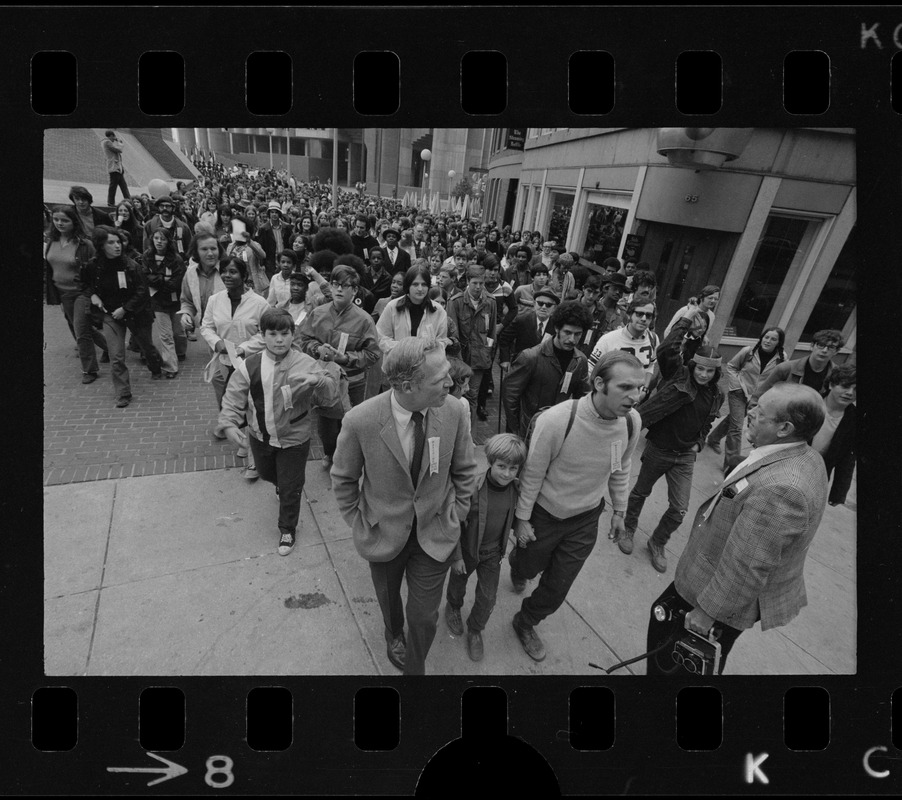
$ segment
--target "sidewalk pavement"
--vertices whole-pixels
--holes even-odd
[[[53,485],[44,487],[44,620],[45,672],[49,675],[399,675],[386,657],[382,621],[366,562],[356,554],[349,530],[338,513],[327,474],[320,461],[309,461],[297,546],[287,558],[277,555],[277,501],[271,484],[247,482],[232,468]],[[497,604],[484,634],[485,660],[470,662],[463,639],[450,634],[441,613],[436,638],[427,661],[427,673],[464,675],[579,674],[602,676],[589,662],[605,667],[643,653],[649,605],[669,583],[687,537],[688,523],[675,533],[667,548],[669,567],[665,576],[652,570],[644,543],[666,506],[666,486],[662,479],[646,503],[632,556],[624,556],[607,536],[611,512],[602,514],[597,544],[561,609],[536,628],[546,643],[548,658],[537,664],[524,654],[510,624],[522,598],[511,592],[507,561],[503,564]],[[853,674],[856,669],[856,517],[851,507],[828,507],[807,559],[805,573],[809,605],[788,626],[763,633],[757,627],[740,637],[728,661],[727,674]],[[696,464],[690,520],[704,491],[718,482],[720,458],[706,447]],[[643,674],[645,662],[637,662],[613,675]],[[471,578],[464,614],[471,608],[476,577]],[[640,467],[638,456],[633,462],[633,481]]]

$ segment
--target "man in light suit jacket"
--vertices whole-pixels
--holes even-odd
[[[659,623],[651,612],[646,643],[649,652],[664,643],[679,624],[703,636],[716,624],[722,629],[720,672],[737,637],[760,620],[762,631],[789,623],[807,603],[803,571],[807,551],[819,525],[827,500],[827,477],[822,457],[807,444],[820,428],[825,416],[824,403],[816,391],[804,385],[783,383],[762,394],[756,409],[749,414],[748,438],[754,449],[725,479],[717,493],[700,504],[688,542],[679,561],[674,581],[651,606],[663,605],[673,612],[672,619]],[[669,647],[648,659],[647,674],[662,674],[672,666]]]
[[[438,340],[406,336],[384,357],[383,370],[391,389],[353,408],[344,417],[331,471],[333,491],[342,516],[352,529],[355,548],[370,564],[372,578],[384,620],[388,659],[407,675],[424,674],[426,657],[436,632],[443,587],[449,567],[461,574],[465,570],[460,547],[460,523],[466,519],[476,482],[477,465],[468,423],[461,403],[448,395],[453,383],[449,376],[450,365]],[[400,587],[406,575],[408,595],[406,610],[408,633],[405,637]]]

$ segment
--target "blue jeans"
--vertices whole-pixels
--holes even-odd
[[[463,575],[457,575],[452,572],[449,579],[446,597],[448,604],[458,610],[463,606],[468,578],[476,571],[477,583],[473,607],[467,621],[467,626],[470,631],[477,632],[484,630],[495,604],[499,582],[502,556],[500,543],[487,550],[479,550],[478,562]]]
[[[635,531],[645,500],[650,494],[655,484],[662,475],[666,476],[668,488],[668,500],[669,506],[652,534],[652,538],[657,544],[664,545],[682,522],[688,510],[693,471],[697,453],[693,450],[679,452],[660,449],[647,439],[645,449],[641,458],[642,464],[637,482],[630,493],[625,518],[626,530]]]
[[[732,390],[728,393],[729,413],[712,430],[708,437],[711,441],[718,442],[726,436],[724,463],[724,470],[731,470],[743,460],[741,453],[741,437],[743,425],[747,412],[748,402],[742,390]]]
[[[187,339],[178,314],[178,307],[170,310],[155,310],[154,332],[165,371],[177,374],[179,370],[178,363],[178,357],[187,354]]]
[[[60,291],[60,300],[64,315],[77,344],[83,373],[97,375],[99,369],[96,354],[95,346],[100,347],[102,351],[107,352],[107,343],[102,333],[93,326],[90,315],[90,299],[83,296],[80,290]]]
[[[126,364],[126,353],[125,338],[126,330],[130,331],[146,360],[148,368],[152,374],[159,374],[162,369],[162,361],[151,339],[151,326],[143,321],[139,322],[132,320],[116,320],[107,312],[104,316],[104,332],[111,361],[111,372],[113,385],[118,398],[131,397],[130,373]]]

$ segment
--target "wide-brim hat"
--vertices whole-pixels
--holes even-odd
[[[560,297],[553,291],[549,289],[541,289],[535,293],[533,297],[534,301],[543,296],[548,298],[552,300],[556,304],[560,303]]]
[[[267,217],[270,211],[276,210],[284,219],[284,213],[280,204],[276,201],[270,201],[267,206],[266,211]]]
[[[383,229],[382,234],[383,239],[389,234],[394,234],[396,239],[400,240],[401,236],[400,231],[396,228],[394,226]]]
[[[626,278],[623,274],[616,272],[605,276],[602,281],[602,287],[608,284],[614,284],[622,289],[626,290]],[[603,275],[605,272],[602,268]]]

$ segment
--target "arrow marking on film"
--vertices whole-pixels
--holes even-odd
[[[148,755],[167,765],[162,768],[158,767],[150,768],[129,768],[111,767],[107,768],[107,772],[155,773],[162,773],[163,776],[151,781],[146,785],[149,787],[167,780],[178,777],[188,772],[186,768],[152,752],[147,752]]]

